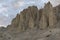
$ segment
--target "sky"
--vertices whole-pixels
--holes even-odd
[[[46,2],[47,3],[49,1],[51,2],[53,6],[56,6],[60,4],[60,0],[4,0],[0,0],[0,26],[5,26],[5,27],[9,24],[10,24],[12,19],[16,16],[16,14],[21,12],[21,11],[29,6],[35,5],[36,6],[39,8],[42,8]]]

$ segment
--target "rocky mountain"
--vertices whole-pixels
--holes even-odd
[[[59,40],[60,38],[59,34],[60,36],[59,32],[60,33],[59,29],[60,31],[60,28],[57,26],[60,26],[59,23],[60,25],[60,5],[56,6],[57,7],[53,7],[49,1],[47,4],[45,4],[44,8],[37,10],[39,9],[35,6],[30,6],[26,9],[24,9],[24,10],[19,13],[21,14],[17,14],[15,18],[12,20],[11,24],[6,27],[8,28],[0,28],[1,31],[0,34],[1,32],[0,36],[0,40]],[[4,29],[4,30],[3,31],[3,29]]]
[[[20,29],[22,31],[28,30],[26,29],[31,29],[35,28],[44,29],[48,27],[49,25],[49,27],[53,27],[57,22],[57,19],[55,14],[57,13],[52,10],[54,10],[51,4],[50,3],[50,2],[46,4],[43,9],[37,10],[39,9],[35,6],[31,6],[26,9],[24,9],[20,14],[16,14],[18,15],[12,20],[10,27],[8,27],[8,30],[14,30],[14,29],[19,30],[20,33]]]

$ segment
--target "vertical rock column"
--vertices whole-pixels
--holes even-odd
[[[46,16],[44,10],[43,11],[40,22],[39,27],[40,25],[40,29],[45,29],[47,26],[47,21]]]
[[[46,15],[48,16],[49,20],[49,27],[53,27],[56,23],[57,21],[56,16],[54,12],[53,8],[50,2],[49,1],[46,5],[47,13]],[[49,15],[47,15],[47,14],[48,14]]]
[[[24,13],[22,11],[20,14],[20,19],[18,29],[20,31],[24,31],[26,29],[24,28],[25,26],[24,20],[25,22],[24,17]]]
[[[29,19],[29,27],[30,29],[34,28],[34,21],[32,17]]]
[[[36,6],[33,6],[28,8],[29,10],[29,16],[30,14],[29,19],[30,17],[29,22],[29,26],[31,29],[36,27],[36,29],[39,25],[39,12],[37,7]],[[32,27],[32,25],[33,25],[33,26]]]

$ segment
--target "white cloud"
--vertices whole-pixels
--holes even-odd
[[[7,8],[0,8],[0,13],[7,11]]]
[[[30,1],[25,4],[35,4],[35,1]]]
[[[5,25],[0,25],[0,27],[5,27]]]
[[[15,8],[19,8],[25,4],[24,1],[19,1],[13,4],[14,9]]]
[[[4,13],[8,11],[8,7],[2,3],[0,3],[0,14],[1,14],[4,16],[8,17],[8,14],[6,13]],[[0,15],[0,16],[1,16],[2,15]]]
[[[4,3],[0,3],[0,13],[7,11],[7,7],[2,4]]]
[[[20,6],[23,6],[25,4],[22,0],[22,2],[18,2],[19,7]]]

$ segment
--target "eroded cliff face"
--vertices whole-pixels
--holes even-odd
[[[41,13],[39,13],[39,11],[37,7],[35,6],[32,6],[28,7],[28,8],[23,10],[20,14],[17,14],[16,18],[13,19],[11,23],[10,27],[8,27],[8,31],[10,28],[11,31],[15,29],[19,31],[24,31],[28,29],[38,28],[39,26],[39,20],[40,22],[39,18]]]
[[[57,19],[55,14],[57,14],[53,11],[55,11],[52,6],[50,2],[46,4],[43,9],[37,10],[39,9],[35,6],[30,6],[26,9],[24,9],[20,14],[16,14],[18,15],[12,20],[10,27],[8,26],[7,28],[9,29],[7,30],[14,31],[12,30],[16,31],[21,32],[19,31],[24,31],[28,29],[35,29],[33,28],[38,29],[36,28],[41,29],[45,29],[49,27],[53,28],[53,26],[57,23]]]
[[[50,2],[46,3],[48,4],[45,4],[44,8],[39,10],[38,9],[36,6],[30,6],[26,9],[25,9],[21,12],[19,13],[21,14],[17,14],[17,15],[12,21],[10,27],[8,25],[7,29],[10,31],[15,31],[19,32],[24,31],[28,29],[43,29],[50,28],[54,28],[57,22],[57,18],[55,14],[57,13],[53,11],[55,11]]]
[[[12,21],[10,25],[7,26],[7,28],[2,27],[1,29],[0,27],[0,40],[60,40],[60,5],[56,6],[57,7],[52,7],[51,3],[49,2],[46,4],[45,5],[43,9],[42,9],[37,10],[39,9],[35,6],[30,6],[26,9],[25,9],[18,14],[16,16]]]
[[[46,4],[45,5],[43,11],[43,16],[44,14],[47,24],[46,28],[48,26],[51,28],[53,28],[56,23],[57,23],[57,19],[55,14],[56,14],[54,11],[54,10],[50,2]],[[45,22],[45,24],[46,24],[46,23]]]

